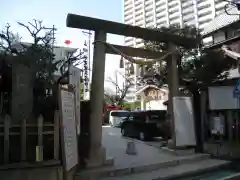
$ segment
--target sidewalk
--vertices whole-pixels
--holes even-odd
[[[166,171],[163,175],[165,177],[171,177],[174,173],[175,170],[175,175],[183,173],[188,173],[189,167],[193,166],[192,171],[193,172],[197,171],[198,169],[205,170],[208,168],[217,168],[217,167],[228,164],[228,161],[211,160],[209,155],[205,154],[197,154],[181,156],[168,153],[161,149],[154,146],[151,146],[142,142],[134,140],[136,149],[138,154],[134,155],[130,155],[126,154],[127,143],[132,140],[128,138],[123,138],[120,133],[120,129],[104,127],[103,132],[102,144],[106,149],[106,154],[107,158],[114,158],[114,166],[105,166],[98,168],[83,170],[75,174],[75,180],[100,180],[98,179],[107,180],[117,180],[123,178],[127,180],[139,178],[140,174],[144,177],[153,177],[148,174],[153,174],[154,178],[162,176],[158,176]],[[206,164],[210,165],[207,168]]]
[[[107,157],[115,158],[114,159],[114,165],[117,169],[120,168],[133,167],[140,166],[144,166],[152,164],[167,163],[172,163],[178,160],[185,159],[189,159],[194,158],[200,156],[200,155],[184,156],[178,157],[180,156],[175,156],[165,152],[158,148],[142,143],[138,141],[134,141],[135,143],[136,148],[137,152],[137,155],[129,155],[125,153],[126,151],[126,147],[128,142],[133,141],[131,140],[117,135],[119,134],[113,135],[115,134],[109,135],[106,128],[103,128],[103,142],[102,140],[103,145],[106,149],[107,153]]]

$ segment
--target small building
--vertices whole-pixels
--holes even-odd
[[[146,85],[137,91],[136,94],[138,96],[140,96],[141,104],[141,110],[167,110],[167,106],[163,104],[164,102],[168,100],[168,89],[164,87],[160,88],[154,85]]]

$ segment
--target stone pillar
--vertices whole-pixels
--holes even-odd
[[[96,41],[106,41],[106,33],[102,31],[95,31],[95,40],[93,56],[93,63],[92,80],[90,96],[90,113],[91,111],[90,118],[90,143],[89,158],[87,163],[89,168],[90,167],[94,167],[101,166],[106,159],[106,153],[105,148],[102,147],[102,126],[103,110],[104,88],[104,84],[105,62],[105,45],[102,43]]]
[[[33,79],[32,72],[31,68],[23,64],[19,63],[16,63],[20,60],[18,58],[14,58],[15,61],[12,66],[12,100],[11,107],[12,115],[12,119],[15,123],[17,121],[19,122],[24,119],[28,119],[31,118],[31,114],[33,109]]]
[[[168,84],[169,92],[168,97],[169,95],[168,102],[168,111],[170,116],[172,133],[173,146],[175,147],[176,145],[175,131],[174,120],[173,101],[173,97],[179,95],[179,80],[178,71],[177,67],[178,55],[176,52],[176,46],[171,43],[169,43],[169,50],[167,51],[172,52],[172,53],[171,57],[167,59],[168,80]]]

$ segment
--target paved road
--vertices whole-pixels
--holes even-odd
[[[121,131],[120,128],[115,128],[108,126],[103,126],[103,142],[104,140],[107,144],[106,140],[108,140],[114,138],[110,136],[116,136],[120,138],[126,139],[127,138],[123,138],[121,135]],[[145,142],[135,139],[133,140],[136,142],[145,144],[159,148],[162,142],[159,138],[156,138],[151,141]]]
[[[164,153],[160,148],[155,148],[158,146],[159,147],[160,142],[149,142],[150,146],[145,143],[138,140],[134,140],[137,153],[136,155],[130,155],[126,154],[126,148],[128,143],[133,141],[132,140],[132,139],[123,137],[122,138],[121,133],[119,128],[113,128],[109,126],[103,126],[103,131],[102,136],[103,134],[102,143],[103,145],[106,149],[106,153],[107,157],[110,157],[115,159],[115,167],[118,168],[123,168],[127,167],[143,165],[159,163],[160,162],[165,162],[176,159],[176,156]],[[156,146],[156,147],[153,147],[153,145]]]

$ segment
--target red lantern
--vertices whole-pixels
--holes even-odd
[[[65,42],[64,43],[68,45],[72,43],[71,42],[70,40],[65,40]]]

